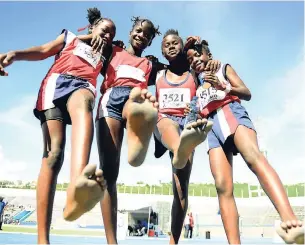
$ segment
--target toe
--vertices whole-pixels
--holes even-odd
[[[97,169],[95,173],[96,176],[98,177],[102,177],[103,175],[103,171],[101,169]]]
[[[197,126],[197,122],[192,122],[191,125],[192,128],[196,128]]]
[[[203,124],[207,124],[207,122],[208,122],[206,118],[202,119],[201,120],[202,125]]]
[[[132,100],[139,100],[141,97],[141,89],[137,87],[136,87],[131,90],[129,98]]]
[[[152,93],[151,92],[147,92],[146,97],[146,99],[150,99],[152,97]]]
[[[291,221],[287,221],[286,224],[288,229],[291,229],[292,227],[292,222]]]
[[[192,125],[190,124],[188,124],[184,127],[189,130],[190,129],[192,128]]]
[[[213,126],[213,122],[212,121],[208,121],[206,125],[205,130],[207,132],[211,130]]]
[[[156,97],[155,96],[151,96],[150,95],[149,100],[151,103],[155,103],[156,101]]]
[[[288,227],[287,226],[286,222],[282,222],[281,224],[281,228],[285,230],[287,230]]]
[[[148,90],[146,89],[142,89],[141,92],[142,97],[145,98],[147,96]]]
[[[96,170],[96,165],[94,164],[89,164],[83,169],[82,174],[82,175],[86,176],[88,178],[94,175]]]
[[[296,220],[292,220],[291,223],[293,227],[297,227],[297,221]]]

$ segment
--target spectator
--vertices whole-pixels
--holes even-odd
[[[4,203],[4,198],[2,197],[0,197],[0,230],[2,230],[2,226],[4,213],[4,209],[6,205],[5,201]]]
[[[188,235],[190,227],[190,218],[188,213],[185,218],[184,225],[185,228],[185,232],[184,237],[187,238],[188,238]]]
[[[190,238],[192,238],[194,224],[194,220],[192,214],[192,212],[190,212],[189,217],[190,223],[189,228],[190,234]]]

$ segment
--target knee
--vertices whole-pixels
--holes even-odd
[[[52,148],[50,151],[46,152],[47,163],[50,168],[54,170],[58,170],[59,171],[63,162],[64,155],[64,151],[63,147],[57,146],[56,147],[52,147]]]
[[[215,183],[217,194],[220,196],[224,196],[228,197],[233,196],[233,185],[232,181],[226,180],[223,178],[217,178],[219,179],[215,179]]]

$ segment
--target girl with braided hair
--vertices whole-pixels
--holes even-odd
[[[144,49],[150,46],[155,36],[160,34],[159,30],[154,25],[150,20],[134,17],[132,29],[129,34],[129,46],[126,50],[117,46],[113,46],[109,56],[109,63],[103,68],[104,81],[101,88],[101,96],[98,107],[96,122],[96,133],[100,162],[100,166],[103,171],[107,183],[107,187],[104,198],[101,202],[101,206],[106,235],[108,244],[117,244],[117,235],[116,231],[117,223],[117,200],[116,183],[119,171],[120,162],[121,146],[125,126],[127,131],[128,153],[128,160],[129,164],[135,167],[140,166],[143,162],[147,152],[150,139],[157,120],[157,109],[158,105],[154,96],[147,91],[147,85],[154,84],[156,73],[158,67],[155,62],[152,62],[145,57],[141,57]]]
[[[293,212],[284,188],[279,177],[259,148],[255,128],[246,110],[241,104],[241,100],[249,101],[251,98],[251,94],[249,90],[233,68],[228,64],[222,64],[219,70],[215,73],[205,72],[205,66],[212,55],[207,41],[204,40],[200,43],[190,45],[187,54],[188,60],[192,68],[198,74],[201,85],[197,90],[197,95],[199,99],[200,112],[201,116],[213,122],[213,126],[207,137],[208,141],[208,151],[210,162],[211,171],[214,178],[219,201],[220,211],[229,244],[240,244],[239,223],[238,221],[239,217],[233,193],[233,155],[240,153],[250,169],[257,177],[262,187],[278,212],[283,222],[277,231],[286,243],[291,244],[293,243],[304,244],[304,225],[298,220]]]
[[[164,34],[161,47],[163,55],[169,63],[166,68],[158,72],[156,79],[156,96],[159,103],[158,121],[154,132],[155,146],[155,157],[159,158],[169,149],[170,161],[172,169],[172,181],[173,199],[171,213],[171,229],[170,244],[178,244],[183,226],[183,224],[188,206],[188,187],[192,168],[194,152],[195,148],[205,140],[208,132],[212,127],[212,123],[206,120],[196,119],[192,122],[188,121],[184,114],[186,104],[190,102],[195,95],[198,84],[196,76],[191,70],[185,54],[184,48],[197,40],[197,37],[192,36],[188,38],[185,44],[180,36],[178,30],[170,29]],[[216,71],[220,62],[216,60],[210,60],[208,66],[209,70]]]
[[[55,55],[55,60],[41,84],[34,113],[41,124],[44,146],[42,163],[37,185],[37,204],[38,244],[48,244],[50,228],[57,178],[64,160],[64,153],[66,138],[66,126],[72,124],[72,145],[70,182],[67,192],[67,198],[64,213],[64,218],[69,221],[74,220],[91,209],[102,199],[106,184],[101,170],[96,170],[96,165],[88,164],[93,136],[93,110],[95,98],[97,77],[102,69],[104,60],[104,50],[111,45],[116,31],[114,23],[109,19],[102,18],[99,9],[88,9],[88,18],[90,25],[88,35],[77,36],[68,30],[64,30],[55,40],[43,45],[20,51],[13,51],[0,55],[0,69],[1,75],[8,75],[4,68],[10,65],[15,61],[23,60],[34,61],[42,60]]]

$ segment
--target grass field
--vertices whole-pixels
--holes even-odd
[[[169,195],[173,195],[171,183],[163,183],[159,185],[152,185],[152,186],[142,183],[138,183],[140,184],[132,186],[121,184],[117,184],[118,193],[141,194]],[[197,196],[216,197],[217,193],[214,184],[202,184],[190,183],[189,188],[189,196]],[[234,193],[235,197],[242,198],[249,198],[251,193],[251,197],[255,197],[259,196],[258,191],[260,187],[247,184],[248,183],[234,183]],[[304,197],[304,191],[305,183],[300,183],[293,185],[285,185],[286,191],[289,197]],[[57,184],[57,190],[61,191],[65,191],[67,189],[68,183],[62,184]],[[25,186],[21,189],[36,189],[29,186]],[[2,188],[7,188],[9,186],[2,186]],[[262,195],[266,194],[262,191],[260,191]],[[15,188],[15,186],[11,186],[8,188]]]
[[[171,195],[173,194],[172,190],[171,183],[164,183],[166,184],[150,186],[148,185],[143,186],[139,185],[140,186],[127,186],[122,184],[118,184],[117,188],[119,193],[145,194]],[[216,187],[212,184],[198,184],[190,183],[189,188],[189,196],[198,196],[217,197]],[[242,198],[250,198],[249,190],[253,191],[251,197],[255,197],[259,196],[257,192],[258,188],[257,186],[250,186],[246,183],[234,183],[234,193],[235,197]],[[285,186],[287,192],[289,197],[304,196],[304,183],[300,184]],[[261,195],[266,195],[263,191]]]

